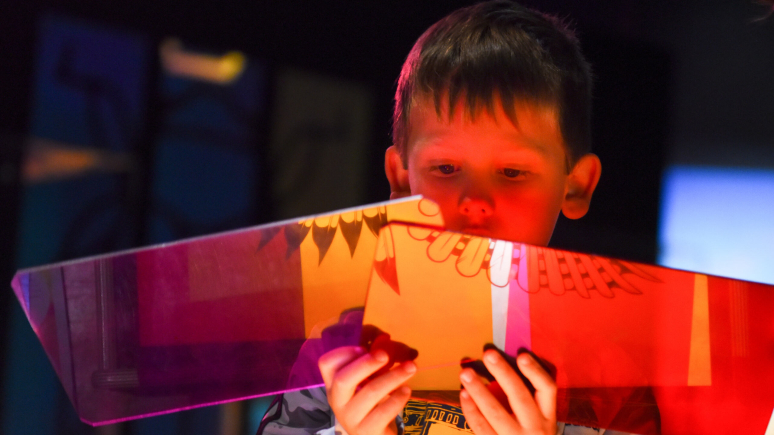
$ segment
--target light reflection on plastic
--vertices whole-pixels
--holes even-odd
[[[660,251],[659,264],[669,267],[689,270],[746,280],[774,284],[774,269],[770,266],[773,258],[774,234],[774,170],[719,167],[673,166],[666,171],[663,181],[659,235]]]

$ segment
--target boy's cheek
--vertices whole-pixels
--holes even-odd
[[[449,180],[442,180],[424,179],[417,177],[415,180],[410,180],[411,184],[411,195],[421,195],[437,203],[441,209],[444,217],[451,212],[456,211],[456,206],[459,201],[459,194],[453,183],[445,182],[441,182]]]
[[[502,233],[507,235],[505,239],[543,247],[549,243],[562,205],[543,201],[524,201],[520,204],[513,204],[509,207],[501,207],[496,213],[497,222],[502,226]]]

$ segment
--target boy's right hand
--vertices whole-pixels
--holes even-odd
[[[416,371],[416,365],[411,361],[405,362],[374,378],[365,382],[369,377],[387,364],[390,358],[385,351],[379,350],[368,354],[362,347],[350,346],[335,349],[323,355],[319,360],[319,365],[326,388],[329,404],[335,415],[338,422],[349,435],[393,434],[398,433],[395,420],[409,399],[411,391],[405,383]]]

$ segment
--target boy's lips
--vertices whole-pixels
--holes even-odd
[[[451,231],[484,237],[495,237],[494,221],[488,220],[475,220],[457,217],[457,218],[448,219],[446,223],[446,229]]]
[[[473,225],[475,226],[467,226],[463,227],[460,231],[467,234],[485,237],[492,237],[492,230],[485,226],[479,226]]]
[[[483,237],[494,238],[500,238],[497,230],[498,226],[492,219],[478,220],[474,221],[469,219],[458,219],[451,221],[447,221],[446,228],[451,231]]]

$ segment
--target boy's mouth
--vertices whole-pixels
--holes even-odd
[[[492,219],[475,220],[464,218],[462,219],[447,220],[446,225],[447,230],[458,232],[481,237],[495,238],[499,238],[495,223]]]
[[[492,233],[491,229],[485,226],[477,225],[467,226],[463,227],[460,231],[467,234],[484,237],[492,237]]]

